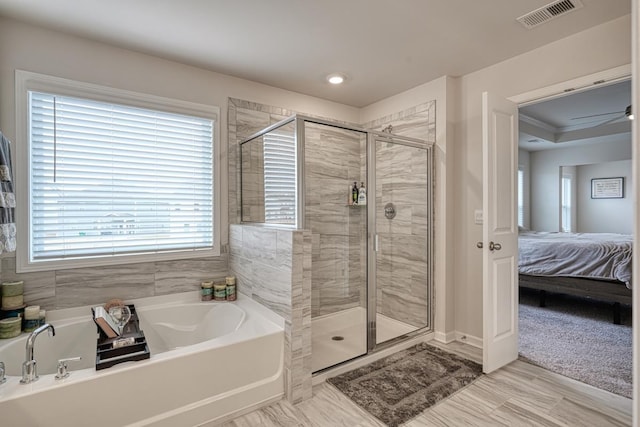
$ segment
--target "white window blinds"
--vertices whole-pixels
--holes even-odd
[[[213,120],[78,98],[29,91],[30,180],[29,257],[31,261],[121,255],[125,254],[210,249],[214,243],[213,195]]]
[[[269,223],[290,224],[295,224],[296,194],[295,141],[294,135],[283,133],[271,132],[264,135],[263,144],[264,150],[265,222]]]

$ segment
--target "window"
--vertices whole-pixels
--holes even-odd
[[[18,264],[22,271],[26,271],[214,255],[219,253],[214,172],[216,168],[214,137],[217,115],[210,107],[190,108],[181,108],[169,100],[25,73],[20,73],[21,96],[26,98],[24,155],[17,162],[26,179],[21,192],[23,221],[18,223]]]
[[[524,203],[524,171],[521,167],[518,170],[518,225],[523,228],[524,224],[524,212],[525,208]]]
[[[563,232],[572,232],[572,195],[571,191],[572,185],[572,176],[569,174],[563,174],[561,182],[561,197],[562,201],[561,208],[561,220],[562,224],[561,227]]]
[[[281,133],[274,131],[264,135],[263,143],[264,147],[264,175],[265,223],[295,224],[296,198],[295,139],[294,134]]]

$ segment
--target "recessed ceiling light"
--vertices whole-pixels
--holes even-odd
[[[336,85],[343,83],[345,79],[344,75],[338,74],[329,74],[331,75],[327,76],[327,81],[328,79],[329,83]]]

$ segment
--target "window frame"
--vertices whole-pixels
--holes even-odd
[[[16,259],[16,269],[17,273],[149,262],[211,257],[220,255],[221,222],[220,123],[220,110],[218,106],[200,104],[130,91],[57,77],[20,70],[15,70],[16,123],[15,166],[14,174],[16,197],[17,201],[16,212],[26,213],[16,215],[17,240]],[[180,250],[152,253],[152,252],[84,257],[64,259],[32,261],[29,258],[31,237],[30,222],[31,209],[29,189],[31,184],[30,163],[29,122],[29,91],[36,91],[131,106],[205,118],[213,121],[213,243],[212,248]]]

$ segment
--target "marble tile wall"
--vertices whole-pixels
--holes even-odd
[[[307,141],[305,145],[306,191],[306,227],[312,231],[312,316],[325,315],[366,303],[366,210],[361,208],[349,208],[347,204],[349,185],[355,181],[359,183],[365,180],[366,157],[366,138],[363,133],[345,130],[328,126],[308,123],[305,128]],[[296,113],[292,111],[236,99],[229,99],[229,164],[230,186],[240,192],[240,172],[238,167],[239,143],[264,128]],[[239,200],[230,193],[229,208],[230,218],[240,222]],[[243,205],[246,212],[252,212],[257,203]]]
[[[366,208],[361,206],[349,206],[350,188],[355,180],[359,187],[361,182],[366,181],[366,134],[334,127],[308,123],[305,128],[305,180],[306,190],[305,211],[306,227],[312,231],[312,317],[325,315],[362,305],[366,294]]]
[[[241,147],[242,155],[242,217],[243,221],[253,222],[257,222],[261,223],[265,221],[264,164],[264,150],[263,137],[260,136],[245,144]]]
[[[296,113],[295,111],[232,98],[230,98],[228,104],[228,148],[227,152],[229,157],[228,168],[229,191],[228,206],[229,224],[241,223],[241,215],[240,196],[242,190],[240,184],[241,180],[239,163],[240,159],[240,143],[263,129],[284,119]]]
[[[223,280],[228,273],[228,254],[224,253],[219,257],[131,264],[27,273],[16,273],[15,257],[4,257],[1,261],[2,267],[1,281],[24,280],[25,303],[32,305],[38,305],[47,310],[66,308],[103,303],[112,298],[130,299],[199,290],[202,280]]]
[[[230,228],[230,250],[229,265],[231,273],[236,276],[239,291],[276,312],[285,319],[284,371],[286,396],[290,402],[298,403],[311,397],[311,233],[303,230],[278,228],[258,225],[232,224]]]

